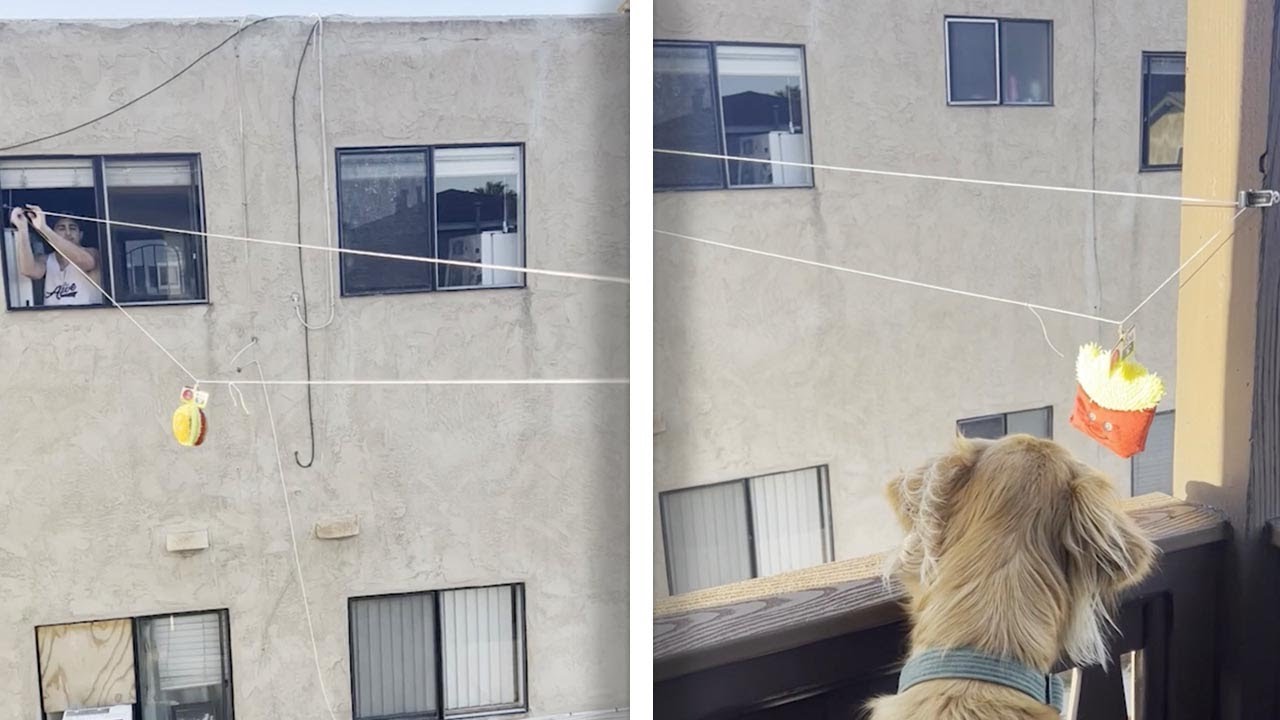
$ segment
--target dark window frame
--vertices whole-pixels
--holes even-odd
[[[1143,51],[1141,55],[1140,100],[1139,119],[1140,119],[1139,172],[1180,172],[1183,166],[1181,161],[1173,164],[1151,164],[1147,162],[1150,136],[1150,127],[1147,116],[1149,96],[1148,80],[1150,61],[1157,58],[1174,58],[1181,59],[1184,64],[1184,94],[1186,77],[1185,63],[1187,53],[1183,51]]]
[[[42,720],[49,717],[44,705],[43,681],[38,660],[40,655],[39,642],[39,629],[47,627],[55,627],[73,624],[130,620],[133,625],[131,640],[134,655],[135,691],[138,701],[132,704],[134,720],[141,720],[142,677],[138,669],[139,645],[139,625],[141,621],[173,617],[216,614],[220,617],[220,631],[225,632],[224,638],[226,643],[223,658],[224,671],[226,675],[224,679],[224,697],[228,720],[235,720],[234,699],[234,675],[232,639],[229,608],[213,608],[211,609],[140,615],[133,616],[129,615],[89,620],[71,620],[64,622],[36,625],[33,630],[37,662],[37,686]]]
[[[490,148],[518,147],[520,156],[519,179],[520,187],[518,220],[521,234],[520,243],[523,267],[528,268],[528,234],[527,220],[528,212],[527,149],[525,141],[497,142],[471,142],[382,146],[350,146],[335,148],[334,178],[336,187],[336,220],[339,248],[348,248],[343,239],[342,202],[342,184],[339,169],[343,154],[360,155],[423,152],[426,156],[426,170],[425,187],[429,211],[426,231],[431,243],[429,257],[439,258],[436,233],[437,215],[435,188],[435,151],[449,149]],[[346,276],[339,258],[335,258],[340,263],[338,269],[340,296],[350,298],[433,293],[450,293],[474,291],[501,291],[524,290],[528,288],[528,273],[519,273],[520,280],[518,285],[439,287],[438,271],[443,265],[433,263],[428,287],[405,288],[359,291],[348,289]]]
[[[1001,437],[1008,436],[1008,416],[1015,414],[1043,411],[1047,412],[1047,426],[1049,430],[1049,439],[1053,440],[1054,420],[1054,405],[1031,407],[1021,409],[957,419],[955,427],[957,435],[965,437],[962,426],[966,423],[972,423],[999,418],[1003,424]]]
[[[1023,107],[1042,108],[1056,106],[1055,57],[1055,21],[1050,19],[995,16],[945,15],[943,24],[944,38],[944,72],[946,103],[947,107]],[[992,101],[956,101],[952,100],[951,78],[950,24],[953,22],[993,23],[996,30],[995,61],[996,83],[996,99]],[[1020,23],[1038,23],[1047,26],[1048,36],[1047,80],[1048,84],[1046,91],[1047,101],[1034,103],[1024,102],[1007,102],[1004,96],[1004,68],[1002,59],[1004,28],[1005,22]]]
[[[713,100],[719,146],[718,155],[728,155],[722,97],[720,91],[720,78],[716,48],[722,46],[799,49],[801,60],[805,139],[808,146],[809,163],[814,163],[811,103],[810,98],[807,48],[804,44],[756,42],[677,40],[655,38],[652,44],[654,48],[661,46],[706,48],[709,54],[710,88]],[[732,185],[729,181],[729,160],[721,160],[722,182],[719,186],[676,185],[652,186],[653,193],[682,192],[785,190],[810,190],[816,188],[816,174],[811,170],[808,184],[786,185]]]
[[[674,595],[674,580],[672,568],[672,546],[670,539],[666,498],[683,493],[688,493],[710,488],[738,484],[742,486],[745,499],[745,514],[751,579],[759,577],[757,552],[750,488],[750,480],[786,473],[816,470],[818,477],[820,526],[824,540],[823,553],[826,563],[835,560],[835,544],[832,501],[830,487],[830,466],[826,463],[775,471],[658,492],[659,517],[663,543],[665,570],[668,592]]]
[[[347,620],[351,714],[353,720],[458,720],[473,718],[521,714],[529,712],[529,674],[527,620],[528,616],[527,582],[497,583],[367,595],[347,596]],[[413,713],[388,716],[358,716],[356,710],[356,674],[354,605],[357,601],[428,595],[433,597],[434,640],[433,657],[435,672],[436,695],[438,707],[435,713]],[[520,706],[497,709],[476,708],[446,715],[445,708],[443,634],[442,629],[440,596],[444,593],[491,588],[507,588],[518,592],[519,604],[513,603],[513,613],[518,606],[518,623],[520,634],[519,658],[523,670],[520,674]]]
[[[1134,461],[1143,453],[1139,453],[1130,458],[1130,468],[1129,472],[1130,488],[1131,497],[1135,495],[1137,479],[1137,467],[1138,463]],[[1176,425],[1176,407],[1164,410],[1155,413],[1155,417],[1170,415],[1174,415]],[[1175,444],[1176,442],[1176,434],[1175,436]]]
[[[162,307],[192,305],[209,305],[209,254],[208,249],[205,186],[201,153],[181,152],[157,152],[153,153],[111,153],[85,154],[65,153],[0,156],[0,161],[84,160],[93,162],[95,215],[110,214],[106,196],[105,165],[108,160],[184,160],[192,163],[194,176],[198,186],[198,229],[190,232],[198,238],[200,259],[197,283],[203,297],[199,299],[119,302],[123,307]],[[102,264],[107,266],[109,281],[103,284],[113,296],[118,296],[110,224],[100,222],[102,243],[98,250],[103,257]],[[88,310],[115,307],[105,296],[103,303],[95,305],[39,306],[13,306],[8,287],[4,293],[6,312],[42,312],[62,310]],[[7,274],[10,262],[4,242],[0,242],[0,270]],[[6,210],[0,222],[7,230],[9,223]],[[0,185],[0,198],[4,197],[5,188]],[[52,214],[57,209],[43,208]]]

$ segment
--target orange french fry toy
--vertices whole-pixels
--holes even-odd
[[[1122,458],[1127,458],[1142,451],[1155,414],[1155,410],[1165,391],[1162,380],[1139,363],[1119,354],[1119,349],[1109,352],[1092,343],[1081,347],[1077,361],[1077,387],[1074,408],[1069,421],[1072,425]]]

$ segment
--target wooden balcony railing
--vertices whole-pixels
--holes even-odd
[[[880,556],[831,563],[809,569],[686,594],[654,603],[655,717],[664,720],[780,719],[845,720],[858,717],[867,698],[896,690],[897,667],[905,653],[906,629],[899,588],[885,586],[880,577]],[[1136,715],[1140,720],[1202,720],[1213,716],[1216,699],[1218,589],[1228,526],[1219,512],[1158,494],[1126,500],[1126,508],[1163,551],[1155,574],[1125,598],[1112,650],[1116,657],[1135,650]],[[1107,673],[1098,668],[1083,668],[1073,692],[1077,718],[1084,720],[1124,720],[1128,715],[1118,660]]]

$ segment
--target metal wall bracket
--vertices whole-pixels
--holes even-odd
[[[1239,208],[1256,207],[1261,208],[1270,207],[1280,204],[1280,191],[1272,190],[1246,190],[1240,192],[1239,203]]]

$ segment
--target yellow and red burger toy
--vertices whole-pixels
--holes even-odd
[[[1122,352],[1120,347],[1126,343],[1123,339],[1118,347],[1109,353],[1093,342],[1081,347],[1077,360],[1077,388],[1073,413],[1070,418],[1070,424],[1122,458],[1128,458],[1142,451],[1155,414],[1155,410],[1165,391],[1162,379],[1131,358],[1132,343]]]
[[[182,401],[180,405],[175,411],[172,418],[172,430],[175,437],[180,444],[187,447],[201,446],[205,438],[207,430],[207,419],[202,409],[207,401],[207,393],[200,392],[193,388],[184,388],[181,397]]]

